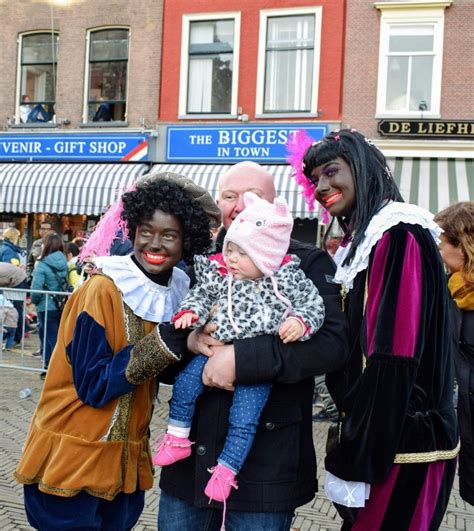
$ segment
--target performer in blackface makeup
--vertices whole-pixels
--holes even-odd
[[[321,142],[314,142],[302,131],[296,137],[296,143],[289,147],[296,176],[310,204],[316,199],[339,223],[344,232],[344,238],[335,256],[338,268],[334,280],[339,283],[350,325],[351,357],[344,370],[327,375],[326,382],[341,414],[339,441],[326,458],[326,494],[337,503],[344,520],[343,529],[371,530],[380,529],[401,529],[425,530],[438,528],[447,506],[454,477],[459,447],[455,412],[453,406],[453,377],[450,322],[446,281],[437,245],[441,231],[430,213],[414,205],[404,203],[384,156],[372,142],[357,131],[346,129],[330,133]]]
[[[129,530],[135,525],[143,509],[145,490],[153,486],[153,471],[149,441],[149,428],[156,389],[155,376],[163,377],[162,371],[174,364],[178,373],[187,360],[173,352],[162,342],[157,324],[169,321],[189,288],[189,278],[177,265],[182,259],[191,260],[195,253],[204,254],[211,244],[209,216],[220,217],[219,210],[208,193],[184,177],[170,173],[148,176],[123,195],[104,217],[86,246],[85,252],[94,255],[95,272],[70,298],[63,312],[56,344],[40,399],[14,477],[24,485],[25,506],[29,522],[35,528],[47,531],[76,529]],[[133,254],[125,256],[105,256],[119,230],[133,241]]]

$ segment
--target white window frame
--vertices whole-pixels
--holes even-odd
[[[430,1],[418,1],[411,4],[407,2],[375,2],[375,7],[381,10],[379,55],[376,114],[376,118],[407,117],[414,117],[419,118],[422,111],[418,110],[390,111],[386,109],[386,101],[389,39],[391,29],[399,26],[433,26],[434,49],[431,97],[431,109],[423,112],[423,117],[430,118],[440,118],[443,53],[444,33],[444,9],[451,4],[451,0],[447,1],[432,0]]]
[[[318,113],[319,77],[321,45],[322,11],[322,6],[311,7],[260,10],[259,35],[258,58],[256,98],[256,117],[261,118],[284,117],[317,117]],[[290,112],[286,111],[269,113],[263,111],[264,99],[266,57],[267,23],[269,18],[284,16],[295,16],[298,15],[315,15],[315,21],[314,34],[313,75],[311,85],[312,89],[310,111]]]
[[[129,89],[131,53],[132,37],[132,32],[130,26],[120,25],[100,26],[88,29],[86,35],[85,65],[84,74],[83,103],[82,123],[88,125],[92,124],[106,127],[106,125],[127,123],[128,119]],[[128,31],[128,48],[127,71],[127,92],[125,102],[125,111],[124,122],[111,121],[107,122],[91,122],[88,118],[88,104],[89,86],[90,64],[90,40],[91,33],[93,33],[104,30],[115,30],[115,29],[119,30],[123,29]]]
[[[16,86],[15,105],[14,124],[21,124],[20,115],[20,102],[22,87],[21,88],[22,65],[23,39],[24,37],[28,37],[36,34],[40,34],[51,33],[50,31],[40,30],[34,31],[24,32],[18,35],[17,66]],[[56,29],[53,33],[58,36],[58,50],[59,48],[60,32]],[[57,73],[58,57],[56,57],[56,84],[57,82]],[[55,106],[57,102],[56,100],[57,94],[57,85],[55,88]],[[27,126],[27,123],[22,125]]]
[[[184,14],[182,20],[181,60],[180,65],[180,73],[179,96],[178,119],[190,119],[194,120],[199,119],[214,118],[225,119],[235,119],[237,116],[239,60],[240,52],[240,28],[241,12],[209,12],[211,13],[191,14]],[[190,28],[191,22],[202,21],[209,21],[226,20],[233,19],[234,25],[233,60],[232,83],[232,89],[230,113],[197,113],[187,114],[187,108],[188,86],[189,60],[189,48]]]

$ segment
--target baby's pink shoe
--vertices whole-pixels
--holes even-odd
[[[191,447],[193,443],[187,438],[182,438],[166,433],[163,439],[157,448],[153,456],[152,461],[154,465],[162,466],[166,466],[188,457],[191,455]]]
[[[219,464],[208,471],[213,473],[205,488],[205,494],[212,500],[223,502],[229,497],[232,488],[239,489],[235,478],[236,474],[231,470],[222,464]]]

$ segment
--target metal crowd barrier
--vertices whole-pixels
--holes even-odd
[[[17,369],[31,371],[40,373],[45,371],[45,354],[43,349],[40,357],[36,357],[32,356],[32,352],[40,350],[40,343],[38,325],[37,319],[36,331],[28,331],[26,326],[27,314],[27,297],[33,293],[44,294],[47,300],[53,296],[59,295],[69,297],[72,293],[64,292],[10,288],[6,288],[0,287],[0,294],[3,294],[4,298],[11,302],[18,301],[22,301],[23,315],[22,319],[18,321],[18,327],[21,327],[21,342],[8,351],[4,351],[4,312],[0,312],[0,339],[2,340],[0,354],[0,368]],[[46,344],[48,316],[48,310],[46,304],[45,317],[45,326],[43,332],[43,344]],[[4,308],[4,303],[0,303],[0,310]],[[29,335],[25,339],[25,334]]]

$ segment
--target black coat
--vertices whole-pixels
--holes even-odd
[[[460,495],[467,502],[474,506],[474,311],[460,311],[453,302],[455,327],[455,340],[457,345],[454,351],[455,368],[459,394],[457,411],[459,428],[461,440],[461,448],[459,458],[459,477]]]
[[[239,489],[232,491],[227,504],[228,509],[248,511],[290,511],[310,501],[317,490],[316,461],[312,433],[312,400],[315,376],[341,367],[347,358],[347,321],[341,310],[338,285],[331,282],[335,269],[334,263],[325,252],[300,242],[292,241],[289,252],[300,257],[302,269],[318,288],[324,300],[326,316],[323,326],[310,340],[284,345],[278,337],[267,335],[235,341],[236,373],[236,385],[246,385],[264,382],[273,382],[271,394],[262,414],[253,446],[243,467],[237,478]],[[191,457],[162,469],[160,486],[163,491],[187,501],[197,507],[209,507],[209,500],[203,491],[210,477],[207,469],[216,465],[226,437],[232,393],[209,387],[197,402],[190,438],[195,443]],[[162,326],[160,330],[163,339],[172,350],[186,356],[184,336],[172,327]],[[173,376],[178,364],[159,375],[162,382]],[[214,502],[210,506],[223,506]]]

